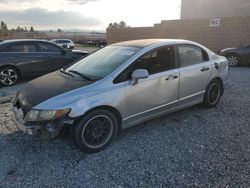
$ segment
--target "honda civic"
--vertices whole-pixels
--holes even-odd
[[[228,62],[225,57],[219,56],[200,44],[191,41],[181,40],[159,39],[148,39],[123,42],[110,45],[96,52],[68,67],[36,79],[27,83],[17,94],[13,102],[13,110],[16,123],[20,130],[28,134],[35,135],[42,131],[46,131],[56,136],[64,127],[70,127],[77,145],[82,151],[90,153],[100,151],[110,144],[120,130],[124,129],[162,115],[201,103],[207,108],[211,108],[216,106],[224,92],[224,85],[227,81],[228,69]]]

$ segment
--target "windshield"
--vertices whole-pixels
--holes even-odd
[[[71,66],[66,69],[65,71],[76,71],[84,75],[93,79],[101,79],[105,77],[111,73],[117,68],[121,65],[138,51],[141,49],[139,48],[132,47],[118,46],[108,46],[94,53],[83,59]]]

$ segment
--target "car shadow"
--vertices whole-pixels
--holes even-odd
[[[205,121],[198,113],[204,112],[208,110],[208,109],[202,106],[202,104],[199,104],[194,106],[179,110],[175,112],[174,112],[154,118],[150,120],[131,127],[127,129],[125,129],[120,132],[120,136],[128,136],[126,135],[134,132],[135,134],[139,131],[143,130],[144,129],[150,129],[153,127],[156,129],[162,127],[167,127],[168,130],[178,129],[178,125],[179,127],[181,124],[186,122],[186,118],[187,119],[191,116],[192,116],[197,119],[197,120],[202,122]]]

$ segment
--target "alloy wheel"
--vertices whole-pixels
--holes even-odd
[[[14,70],[10,68],[3,68],[5,69],[1,69],[0,72],[0,81],[3,85],[8,86],[10,86],[16,83],[18,79],[18,73]]]
[[[235,56],[232,55],[228,57],[229,66],[233,67],[238,65],[239,63],[239,58]]]
[[[220,97],[221,93],[220,85],[218,83],[214,83],[210,88],[208,94],[208,100],[211,105],[213,105],[217,103]]]
[[[112,136],[113,130],[113,125],[112,120],[108,117],[104,115],[99,115],[92,118],[86,123],[84,128],[82,132],[82,139],[84,143],[85,144],[90,148],[97,149],[95,148],[99,148],[103,146],[109,141]]]

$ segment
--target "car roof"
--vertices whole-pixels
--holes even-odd
[[[63,39],[59,38],[61,39],[53,39],[50,41],[56,41],[61,40],[72,41],[69,39]]]
[[[127,46],[143,48],[148,46],[162,44],[168,45],[175,44],[184,44],[182,43],[189,44],[194,44],[194,42],[186,40],[176,39],[143,39],[139,40],[134,40],[122,42],[116,43],[111,45],[118,46]]]
[[[1,41],[1,44],[5,43],[9,43],[22,42],[50,42],[46,40],[32,39],[11,39],[9,40],[5,40]]]

